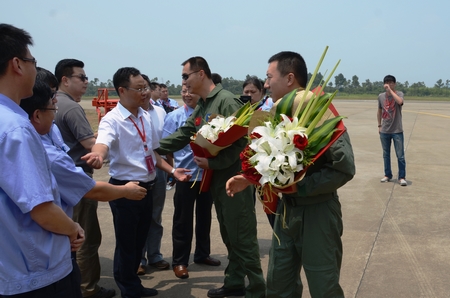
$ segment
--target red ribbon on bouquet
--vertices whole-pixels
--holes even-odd
[[[241,126],[237,125],[234,125],[225,132],[221,133],[216,141],[212,143],[198,133],[195,140],[190,142],[190,145],[195,156],[207,158],[212,158],[218,155],[220,151],[230,146],[239,139],[248,134],[248,127]],[[213,170],[209,169],[204,169],[203,171],[201,184],[200,189],[201,192],[207,192],[210,188],[211,181],[213,173]]]

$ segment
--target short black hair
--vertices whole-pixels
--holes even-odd
[[[149,87],[151,83],[149,77],[147,76],[148,75],[142,74],[141,75],[144,79],[149,85]]]
[[[84,64],[82,61],[75,59],[64,59],[60,61],[56,64],[55,71],[55,75],[59,83],[60,84],[61,84],[63,75],[64,76],[69,77],[73,74],[73,67],[77,67],[84,68]]]
[[[9,61],[15,57],[24,58],[27,53],[27,49],[29,45],[33,45],[33,41],[29,33],[22,29],[20,29],[8,24],[0,24],[0,76],[5,75]]]
[[[167,90],[168,86],[166,84],[162,83],[160,83],[159,86],[161,88],[166,88]]]
[[[151,82],[150,84],[150,88],[152,91],[156,90],[157,87],[160,87],[160,84],[156,82]]]
[[[192,71],[196,71],[203,70],[206,76],[211,79],[211,71],[207,62],[204,58],[199,56],[194,56],[196,57],[192,57],[183,62],[181,65],[184,66],[188,63],[190,64],[190,70]]]
[[[221,78],[220,74],[216,73],[212,73],[211,76],[213,83],[216,85],[222,82],[222,76]]]
[[[31,118],[35,110],[44,109],[47,107],[52,96],[52,92],[49,86],[46,82],[37,79],[33,88],[33,95],[30,97],[21,100],[20,105],[23,110],[28,114],[29,118]]]
[[[39,67],[37,67],[37,71],[36,80],[40,80],[48,84],[50,88],[54,88],[58,89],[58,81],[55,75],[54,75],[49,71],[46,69]]]
[[[130,80],[130,76],[134,76],[133,77],[141,75],[140,71],[137,69],[133,67],[124,67],[117,70],[113,77],[113,84],[116,90],[117,94],[120,94],[118,88],[121,87],[125,87],[125,88],[129,87]]]
[[[301,87],[305,88],[307,83],[308,76],[307,75],[307,67],[305,61],[301,55],[297,53],[288,51],[283,51],[276,54],[271,57],[267,63],[278,62],[277,69],[283,77],[284,76],[290,73],[293,73],[295,78]]]
[[[386,83],[391,81],[395,83],[396,83],[396,78],[392,75],[386,75],[384,78],[383,83]]]

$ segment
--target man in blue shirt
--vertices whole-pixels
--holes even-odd
[[[173,248],[172,261],[172,266],[176,277],[181,278],[188,278],[189,276],[187,269],[190,255],[193,235],[194,207],[195,204],[195,235],[196,241],[194,257],[194,262],[214,266],[218,266],[222,263],[218,260],[210,257],[210,241],[211,211],[213,200],[210,192],[200,192],[199,189],[201,184],[202,170],[194,161],[194,156],[192,150],[188,144],[184,148],[173,153],[175,163],[175,167],[187,168],[191,170],[193,178],[189,181],[185,182],[178,181],[174,196],[174,209],[172,235]],[[184,84],[181,93],[184,102],[184,106],[167,115],[164,123],[163,138],[168,136],[175,132],[179,127],[183,126],[196,107],[199,99],[198,95],[190,94]]]
[[[160,99],[157,101],[159,106],[163,107],[167,114],[173,111],[178,108],[179,108],[178,102],[177,101],[173,99],[168,97],[168,90],[167,85],[163,84],[160,84]]]
[[[32,42],[30,35],[25,31],[6,24],[0,24],[0,112],[2,116],[0,123],[0,161],[2,167],[0,174],[0,232],[3,241],[0,247],[0,262],[2,266],[0,273],[0,296],[21,294],[21,297],[81,297],[70,255],[71,248],[76,251],[84,240],[84,232],[79,225],[66,215],[62,209],[56,182],[51,172],[48,159],[38,134],[29,121],[27,115],[19,106],[20,100],[31,96],[36,74],[36,59],[32,57],[28,47]]]

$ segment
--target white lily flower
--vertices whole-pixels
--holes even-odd
[[[233,116],[231,116],[226,118],[222,116],[217,116],[207,123],[200,128],[198,132],[201,135],[212,143],[213,143],[217,140],[220,133],[228,131],[234,124],[234,121],[237,119]]]

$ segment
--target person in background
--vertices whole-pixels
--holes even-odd
[[[273,106],[273,99],[268,95],[267,94],[267,89],[264,88],[264,96],[262,100],[264,102],[262,107],[261,110],[268,111],[270,111]]]
[[[222,83],[222,76],[221,78],[220,74],[216,73],[212,73],[211,76],[213,83],[216,85],[220,83]]]
[[[164,260],[161,251],[161,241],[163,234],[162,217],[166,196],[166,186],[167,174],[162,170],[156,167],[156,181],[152,189],[153,205],[152,218],[142,255],[141,262],[137,272],[138,275],[145,275],[147,264],[160,270],[164,270],[169,269],[170,265],[167,261]],[[150,99],[151,91],[146,93],[148,95],[141,108],[148,112],[153,126],[157,133],[158,141],[162,136],[164,121],[166,114],[163,108],[151,104]],[[147,75],[142,74],[142,76],[146,82],[148,87],[152,85]]]
[[[32,96],[36,75],[36,59],[32,56],[28,47],[34,43],[28,32],[8,24],[0,24],[0,115],[0,163],[2,167],[0,174],[0,233],[2,237],[2,245],[0,245],[0,296],[71,298],[81,298],[79,274],[73,266],[71,251],[76,251],[84,240],[84,230],[64,213],[55,179],[50,170],[50,163],[38,134],[30,122],[26,113],[19,105],[22,99]],[[47,97],[50,101],[51,94]]]
[[[159,99],[161,95],[160,88],[160,84],[159,84],[155,82],[151,82],[149,86],[150,88],[150,104],[155,105],[153,106],[158,106],[162,108],[162,104],[160,103]]]
[[[168,90],[167,85],[163,84],[159,84],[160,88],[160,97],[157,102],[159,106],[163,108],[166,112],[168,114],[173,111],[179,107],[179,105],[177,101],[173,99],[168,97]],[[166,185],[166,190],[171,190],[174,186],[176,182],[176,181],[173,177],[169,175],[167,178]],[[166,267],[169,268],[169,266]]]
[[[59,83],[59,87],[56,97],[58,104],[58,113],[56,114],[55,121],[63,138],[65,144],[70,148],[68,153],[75,163],[76,166],[81,167],[88,176],[92,178],[93,174],[93,169],[87,165],[85,161],[81,160],[81,157],[89,152],[95,143],[95,137],[90,124],[82,107],[78,104],[86,91],[88,83],[88,78],[85,73],[84,68],[84,63],[76,59],[63,59],[58,62],[55,68],[55,75]],[[86,232],[86,240],[77,254],[77,261],[82,275],[81,289],[84,297],[97,298],[109,298],[115,296],[115,289],[107,289],[98,285],[100,278],[101,268],[98,252],[101,242],[102,235],[97,215],[98,201],[82,198],[75,208],[73,216],[74,221],[78,222]]]
[[[243,137],[218,153],[216,157],[210,159],[195,156],[194,160],[200,169],[214,169],[210,189],[213,198],[222,237],[228,251],[229,262],[225,272],[224,287],[208,290],[208,297],[244,296],[253,297],[265,297],[265,282],[262,274],[256,225],[256,216],[252,192],[249,188],[232,199],[228,198],[224,188],[227,180],[241,170],[239,155],[248,141]],[[220,83],[215,85],[211,78],[211,71],[205,59],[197,56],[189,59],[182,63],[182,83],[191,94],[196,94],[200,96],[197,107],[183,126],[179,127],[177,131],[160,141],[160,147],[156,150],[161,154],[166,154],[178,151],[188,145],[193,134],[197,132],[208,119],[211,114],[218,114],[228,117],[238,110],[243,105],[232,93],[224,89]],[[245,286],[245,279],[246,275],[249,281],[247,288]]]
[[[161,103],[163,108],[165,109],[166,113],[170,113],[171,112],[179,107],[179,105],[177,101],[173,99],[168,97],[169,95],[167,85],[163,84],[160,84],[160,91],[161,93],[159,102]]]
[[[177,182],[177,186],[173,197],[174,207],[172,234],[172,243],[173,247],[172,256],[172,266],[175,276],[182,279],[190,277],[187,269],[192,246],[194,219],[195,214],[195,240],[196,238],[194,257],[194,262],[214,266],[218,266],[222,263],[218,260],[210,257],[210,242],[211,212],[213,200],[210,192],[200,192],[201,178],[194,179],[197,177],[202,177],[202,169],[198,167],[194,161],[194,156],[192,150],[188,144],[184,148],[173,153],[173,155],[176,167],[186,168],[190,169],[193,177],[190,181],[184,182]],[[181,94],[184,106],[167,115],[164,125],[163,137],[167,137],[176,131],[179,127],[183,126],[196,107],[200,96],[188,92],[187,87],[183,84]]]
[[[266,104],[269,102],[265,98],[266,90],[264,87],[264,82],[255,76],[250,76],[244,81],[243,86],[243,94],[250,97],[250,103],[253,104],[257,103],[257,106],[255,110],[270,111],[272,105]],[[271,213],[267,213],[267,217],[272,228],[274,224],[275,218],[275,214]],[[254,189],[254,197],[256,202],[256,195],[255,193],[256,189]]]
[[[391,168],[391,143],[393,142],[398,164],[398,183],[402,186],[407,186],[406,175],[406,164],[404,152],[404,139],[402,123],[402,107],[404,103],[404,96],[403,92],[395,90],[396,84],[396,79],[393,75],[388,75],[383,79],[385,92],[380,94],[378,97],[378,106],[377,117],[379,133],[383,152],[384,168],[385,175],[381,180],[381,182],[389,182],[393,176]]]
[[[56,94],[58,87],[58,81],[55,75],[48,70],[41,67],[37,67],[37,72],[36,79],[45,82],[49,86],[52,92]],[[68,152],[70,149],[65,143],[57,125],[53,120],[53,124],[51,130],[48,134],[51,138],[53,143],[58,147],[65,152]]]
[[[243,94],[251,97],[250,102],[252,104],[258,103],[256,110],[258,110],[269,111],[271,107],[267,103],[266,105],[264,82],[263,82],[255,76],[251,76],[246,79],[243,84]]]
[[[139,184],[147,189],[147,194],[142,201],[132,201],[122,198],[109,202],[112,211],[116,242],[114,257],[114,278],[121,292],[122,297],[147,297],[157,295],[157,290],[143,287],[141,280],[137,274],[143,250],[152,219],[153,207],[152,189],[156,179],[156,166],[171,174],[181,181],[190,180],[189,169],[174,168],[165,162],[155,150],[159,147],[158,136],[148,112],[140,108],[148,98],[147,93],[150,88],[137,68],[125,67],[117,70],[113,77],[113,84],[119,96],[119,101],[115,107],[103,117],[99,125],[98,136],[92,151],[82,158],[88,164],[97,169],[102,168],[105,157],[109,157],[110,162],[109,173],[111,177],[109,183],[116,185],[122,185],[132,181],[139,181]]]

